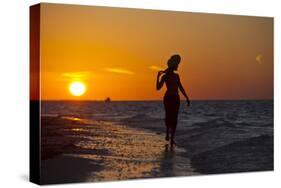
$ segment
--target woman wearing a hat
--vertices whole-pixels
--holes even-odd
[[[174,139],[174,135],[176,130],[178,114],[180,103],[180,98],[178,93],[178,89],[180,90],[186,99],[188,107],[190,104],[189,98],[187,95],[182,85],[180,80],[179,75],[174,72],[178,69],[178,66],[181,60],[180,56],[176,54],[176,55],[171,56],[167,63],[168,67],[165,71],[159,71],[157,77],[157,81],[156,86],[157,90],[161,89],[164,83],[166,84],[167,90],[164,97],[165,114],[166,134],[166,140],[171,142],[170,143],[172,147],[175,144]],[[171,132],[171,140],[169,136]],[[162,75],[163,73],[163,75],[160,80],[160,76]]]

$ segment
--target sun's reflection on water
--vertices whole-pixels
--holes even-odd
[[[175,152],[184,152],[179,149],[173,150],[164,149],[167,144],[162,135],[157,135],[156,133],[148,132],[121,125],[117,125],[106,122],[97,122],[76,118],[67,117],[68,120],[90,124],[91,126],[84,126],[87,128],[72,128],[72,131],[79,132],[81,133],[80,137],[87,139],[82,139],[74,145],[82,150],[89,150],[94,151],[90,154],[81,153],[69,154],[73,156],[90,159],[103,165],[103,170],[99,171],[92,170],[94,171],[88,175],[87,181],[99,181],[127,179],[151,177],[163,177],[167,173],[164,171],[170,171],[178,168],[178,163]],[[87,135],[83,133],[87,131]],[[185,163],[186,161],[181,162]]]

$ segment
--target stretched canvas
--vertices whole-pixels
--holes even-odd
[[[80,182],[90,182],[213,174],[273,170],[273,18],[263,17],[228,15],[122,8],[41,3],[30,7],[30,181],[39,184],[50,184]]]

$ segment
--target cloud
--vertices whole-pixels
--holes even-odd
[[[69,79],[84,79],[88,77],[89,77],[90,73],[91,72],[66,72],[62,74],[63,77]]]
[[[148,67],[150,68],[149,69],[158,71],[163,70],[163,69],[157,66],[153,65]]]
[[[104,70],[108,72],[122,74],[132,75],[136,73],[133,72],[125,69],[119,68],[105,68]]]

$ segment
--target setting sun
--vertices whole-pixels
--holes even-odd
[[[84,83],[76,81],[77,82],[72,82],[69,87],[69,90],[72,95],[76,96],[80,96],[84,94],[86,90],[86,87]]]

